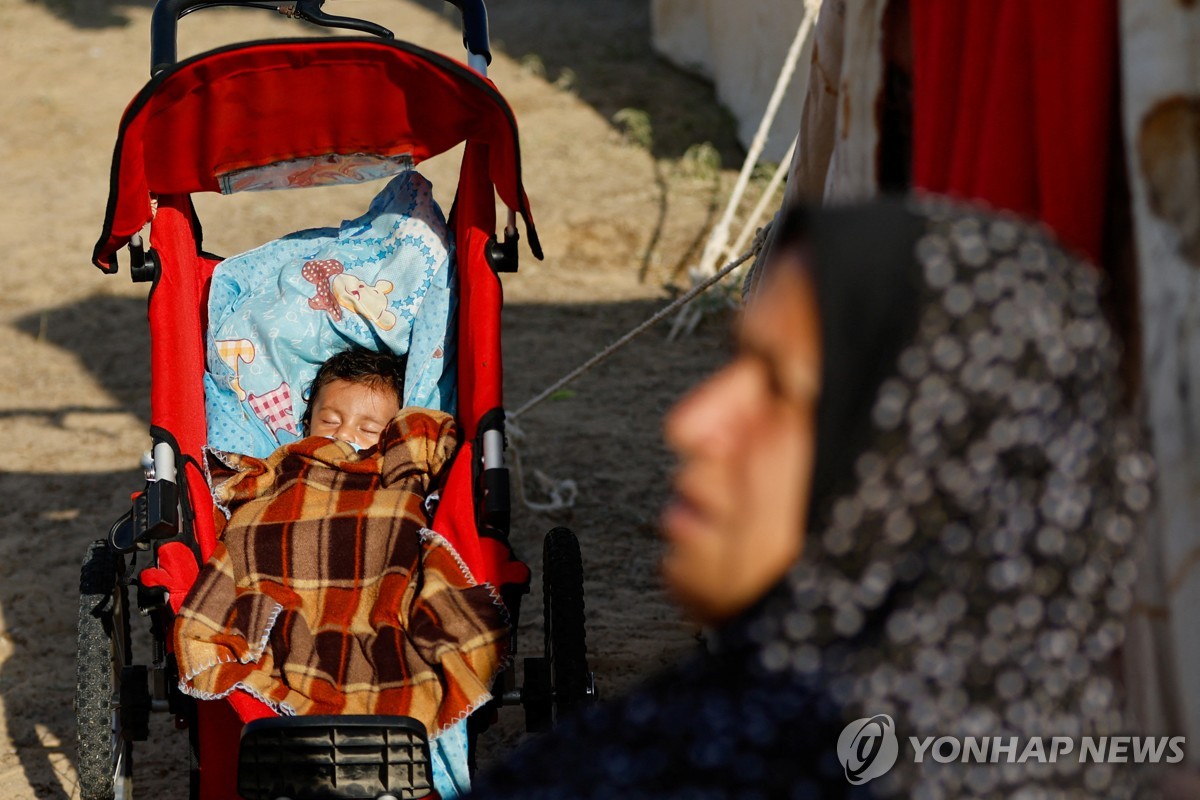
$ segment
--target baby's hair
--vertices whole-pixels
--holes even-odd
[[[337,379],[379,390],[389,389],[395,392],[398,403],[403,404],[404,376],[407,358],[388,352],[378,352],[359,347],[354,347],[334,354],[321,365],[305,394],[307,403],[302,421],[304,434],[308,435],[311,429],[312,408],[321,388]]]

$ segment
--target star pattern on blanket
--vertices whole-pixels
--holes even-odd
[[[439,271],[442,261],[434,257],[433,249],[423,237],[413,234],[406,234],[399,242],[404,246],[409,247],[423,255],[426,264],[421,282],[409,296],[394,299],[390,301],[390,305],[401,318],[410,321],[414,319],[423,299],[427,293]]]

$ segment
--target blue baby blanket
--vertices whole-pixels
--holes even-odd
[[[374,199],[366,213],[337,227],[303,230],[225,260],[214,271],[210,293],[205,385],[209,448],[265,458],[278,447],[301,437],[300,422],[308,399],[305,394],[320,364],[335,353],[353,345],[408,355],[404,404],[455,412],[453,247],[444,216],[433,199],[430,182],[414,170],[394,177]]]

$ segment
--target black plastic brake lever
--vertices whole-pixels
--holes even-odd
[[[369,21],[356,18],[328,14],[322,8],[324,0],[296,0],[293,15],[298,18],[325,27],[348,29],[370,34],[382,38],[393,39],[394,35],[392,31],[380,25]]]

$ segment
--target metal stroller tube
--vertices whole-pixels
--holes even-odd
[[[482,74],[486,74],[486,66],[490,64],[492,57],[490,49],[490,38],[487,13],[484,0],[445,0],[459,9],[462,17],[463,41],[465,47],[470,55],[483,57],[484,69],[480,70],[473,62],[471,66],[476,68]]]
[[[158,0],[152,16],[151,33],[152,75],[177,61],[177,21],[188,13],[206,8],[239,6],[271,10],[327,27],[333,27],[354,30],[384,38],[394,38],[392,32],[384,27],[365,20],[326,14],[321,8],[325,0],[297,0],[293,3],[270,3],[253,0]]]
[[[281,12],[322,26],[354,30],[388,39],[395,38],[389,29],[367,20],[327,14],[321,9],[325,0],[295,0],[291,2],[261,2],[257,0],[157,0],[151,19],[151,75],[155,74],[178,61],[177,38],[178,20],[189,13],[207,8],[222,7],[251,7]],[[484,75],[491,58],[487,14],[484,0],[446,0],[459,8],[462,15],[463,39],[472,67]]]

